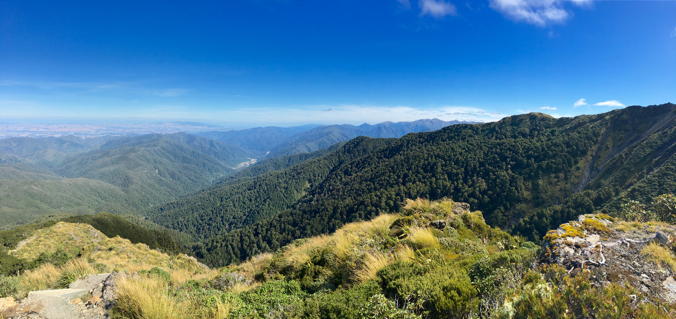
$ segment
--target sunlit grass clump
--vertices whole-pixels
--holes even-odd
[[[410,227],[409,232],[408,238],[417,248],[439,248],[440,246],[439,241],[430,228],[414,227]]]
[[[665,265],[670,268],[672,272],[676,272],[676,258],[672,252],[668,249],[656,243],[649,243],[641,252],[642,254],[658,265],[663,266]]]

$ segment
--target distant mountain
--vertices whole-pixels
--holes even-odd
[[[150,207],[209,186],[215,181],[231,173],[238,164],[249,160],[250,153],[239,148],[201,137],[181,133],[166,135],[156,134],[124,137],[89,139],[71,137],[49,138],[12,138],[0,140],[0,145],[3,151],[0,155],[0,223],[24,223],[39,215],[57,214],[79,214],[106,211],[117,213],[137,213]]]
[[[238,164],[248,160],[249,153],[239,148],[196,136],[180,133],[176,134],[162,135],[156,134],[116,139],[105,144],[99,149],[72,157],[57,168],[57,172],[66,177],[83,177],[103,181],[122,189],[131,199],[145,207],[163,202],[178,196],[190,193],[210,185],[213,181],[226,175]]]
[[[199,133],[198,135],[209,138],[228,144],[238,146],[255,154],[258,159],[306,153],[324,149],[341,142],[345,142],[359,136],[386,138],[400,137],[409,133],[433,131],[453,124],[468,123],[456,121],[447,122],[436,119],[408,122],[386,122],[378,124],[364,124],[357,126],[351,125],[303,126],[286,128],[276,127],[266,127],[235,131],[217,132],[218,131]]]
[[[306,126],[290,127],[261,127],[242,130],[222,131],[215,131],[196,133],[196,135],[209,138],[226,144],[240,147],[256,154],[258,158],[265,157],[269,151],[278,146],[285,143],[291,138],[296,135],[316,127],[317,126],[307,125]]]
[[[397,138],[405,135],[411,133],[434,131],[455,124],[467,124],[468,122],[453,121],[449,122],[436,119],[429,119],[410,122],[386,122],[374,125],[364,124],[358,126],[348,125],[338,125],[322,126],[294,135],[284,143],[277,146],[271,150],[269,157],[307,153],[327,148],[332,145],[350,140],[359,136],[363,136],[377,138]]]
[[[488,222],[536,240],[547,230],[580,214],[592,212],[614,204],[621,198],[645,200],[659,194],[676,192],[675,168],[676,136],[676,105],[666,104],[661,106],[631,107],[602,114],[559,119],[537,113],[508,117],[498,122],[478,125],[454,125],[435,132],[411,134],[399,139],[357,138],[332,151],[284,169],[245,177],[163,206],[151,214],[152,219],[165,226],[190,233],[201,240],[203,246],[196,246],[195,253],[210,264],[223,264],[251,257],[255,254],[276,249],[298,238],[331,232],[347,222],[372,218],[383,211],[397,211],[405,198],[455,198],[483,211]]]
[[[97,148],[108,141],[114,139],[114,137],[85,138],[73,136],[64,136],[62,137],[16,137],[0,139],[0,156],[5,157],[11,156],[23,162],[44,165],[57,162],[75,154],[89,151]]]

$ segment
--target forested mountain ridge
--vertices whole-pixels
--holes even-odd
[[[246,226],[279,213],[289,208],[307,194],[309,190],[319,185],[333,169],[349,161],[381,148],[388,144],[390,140],[370,140],[366,138],[358,138],[342,147],[337,147],[330,152],[319,151],[308,155],[301,154],[269,160],[245,170],[224,182],[194,194],[160,206],[151,210],[148,216],[154,221],[169,228],[180,229],[202,240]],[[287,163],[290,167],[275,171],[274,167],[287,167]],[[307,160],[297,163],[307,156]]]
[[[234,146],[227,145],[208,139],[186,134],[172,134],[166,135],[152,134],[148,135],[88,139],[73,137],[47,138],[12,138],[0,140],[4,159],[0,163],[0,222],[5,225],[28,222],[38,216],[53,214],[84,214],[105,211],[117,213],[137,213],[149,207],[196,191],[231,173],[238,164],[249,159],[249,153]]]
[[[622,197],[641,199],[674,191],[674,178],[661,179],[658,187],[652,186],[651,181],[662,176],[673,176],[674,161],[673,152],[676,139],[675,106],[671,104],[649,107],[632,107],[597,115],[558,119],[535,113],[508,117],[498,122],[478,125],[454,125],[435,132],[410,134],[400,139],[384,140],[363,138],[344,144],[346,149],[357,146],[373,150],[339,163],[320,181],[309,186],[303,196],[288,209],[240,229],[209,238],[195,248],[195,253],[210,264],[225,264],[278,248],[294,239],[333,231],[346,222],[371,218],[382,211],[396,211],[403,199],[421,197],[433,199],[448,197],[467,202],[483,211],[489,223],[537,240],[549,229],[578,215],[598,210]],[[209,211],[213,218],[218,218],[219,208],[206,204],[206,208],[193,211],[193,218],[181,217],[186,226],[168,225],[179,230],[201,232],[200,213]],[[292,183],[293,175],[285,176],[291,169],[280,172],[278,184]],[[295,170],[314,170],[314,161],[294,165]],[[212,200],[208,196],[196,201],[206,203]],[[332,156],[331,152],[323,157],[328,161]],[[368,147],[372,143],[382,144],[378,147]],[[227,198],[217,201],[227,203]]]

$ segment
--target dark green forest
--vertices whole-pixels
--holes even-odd
[[[548,230],[581,214],[617,207],[625,199],[645,200],[659,194],[673,192],[676,187],[673,176],[676,129],[675,104],[649,107],[631,107],[602,114],[558,119],[537,113],[509,117],[495,123],[451,126],[436,132],[411,134],[399,139],[381,139],[359,138],[351,141],[333,151],[281,170],[260,172],[251,176],[228,181],[223,185],[167,205],[151,213],[152,219],[162,225],[192,234],[199,242],[193,248],[195,255],[212,265],[221,265],[245,259],[262,252],[274,250],[298,238],[331,232],[347,222],[369,219],[384,211],[398,211],[405,198],[450,198],[469,203],[484,213],[488,223],[536,241]]]

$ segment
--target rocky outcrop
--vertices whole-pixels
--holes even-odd
[[[115,298],[115,283],[122,275],[118,273],[91,275],[71,283],[67,289],[59,289],[35,291],[30,292],[26,298],[17,303],[12,297],[0,300],[0,311],[5,317],[13,319],[104,319],[109,318],[108,311],[113,305]]]
[[[673,258],[674,241],[676,237],[676,226],[663,223],[643,223],[620,221],[606,215],[581,215],[578,220],[564,224],[556,230],[550,231],[545,238],[547,242],[545,248],[544,263],[556,263],[566,267],[571,274],[584,271],[590,272],[594,285],[606,285],[612,282],[632,286],[648,296],[655,297],[671,303],[676,302],[676,283],[673,266],[668,260],[662,260],[658,258]],[[663,253],[659,256],[655,256],[654,249]]]

